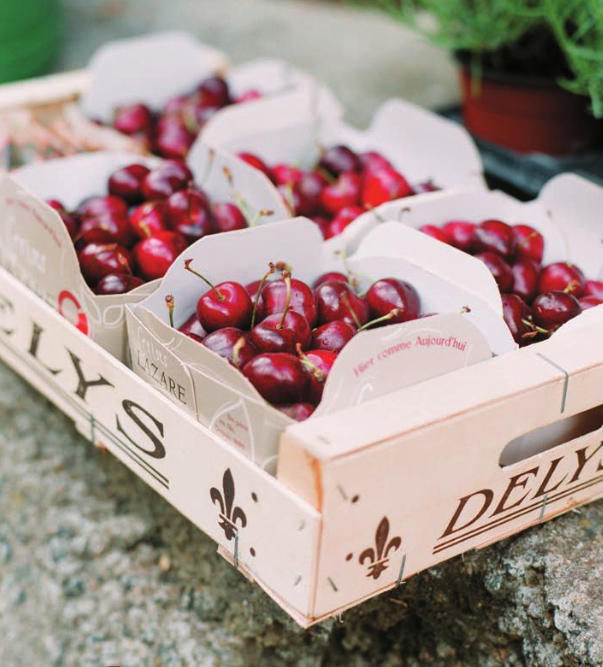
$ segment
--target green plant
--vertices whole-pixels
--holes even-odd
[[[478,75],[482,68],[555,76],[560,84],[575,93],[589,96],[593,115],[603,118],[603,0],[374,0],[365,4],[378,7],[422,32],[433,42],[467,57]]]

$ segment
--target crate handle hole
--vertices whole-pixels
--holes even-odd
[[[560,420],[548,425],[535,429],[512,440],[504,448],[499,459],[499,466],[504,467],[522,461],[556,446],[585,435],[595,432],[603,427],[603,404],[590,409]]]

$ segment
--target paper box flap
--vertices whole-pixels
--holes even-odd
[[[326,381],[322,401],[315,412],[316,416],[329,414],[338,410],[365,402],[404,387],[490,358],[491,354],[489,344],[477,328],[460,314],[449,313],[419,319],[402,324],[384,327],[359,333],[340,353]]]
[[[205,237],[190,246],[168,270],[157,291],[139,305],[152,311],[164,321],[166,313],[165,296],[169,294],[178,295],[175,307],[175,325],[179,326],[194,311],[198,298],[209,289],[199,278],[184,269],[184,259],[193,258],[193,267],[204,275],[214,284],[224,280],[233,280],[245,284],[259,278],[268,267],[268,263],[282,259],[292,266],[294,277],[310,282],[321,273],[322,266],[321,235],[315,224],[303,218],[296,218],[254,228]]]
[[[258,170],[221,149],[213,148],[202,142],[196,142],[186,160],[195,177],[195,182],[207,192],[213,201],[228,201],[238,205],[250,225],[262,224],[290,217],[290,213],[283,199],[267,177]]]
[[[440,187],[466,186],[485,188],[480,155],[470,135],[463,127],[421,107],[397,98],[387,101],[378,108],[367,131],[360,131],[347,125],[334,123],[325,127],[324,135],[329,137],[332,142],[348,142],[356,151],[377,150],[383,153],[401,173],[412,177],[413,182],[431,180]]]
[[[338,143],[346,143],[355,151],[380,150],[403,174],[413,182],[431,179],[440,187],[464,186],[476,188],[485,188],[479,155],[469,135],[456,124],[401,100],[390,100],[381,107],[368,130],[362,131],[345,124],[336,116],[318,115],[312,102],[301,95],[293,106],[289,101],[275,99],[258,109],[230,107],[210,120],[204,129],[203,140],[215,146],[221,146],[233,152],[245,151],[255,153],[270,164],[286,162],[305,168],[312,167],[320,155],[320,148]]]
[[[203,128],[202,139],[198,138],[196,143],[201,141],[215,147],[219,147],[234,153],[243,151],[255,153],[270,164],[285,162],[291,162],[302,167],[309,167],[319,158],[319,133],[320,125],[325,119],[320,116],[315,97],[310,89],[306,87],[292,91],[289,95],[268,98],[255,104],[227,107],[212,117]],[[191,150],[195,149],[195,143]]]
[[[502,303],[496,283],[491,273],[482,262],[474,258],[411,228],[393,221],[386,221],[377,225],[358,246],[356,256],[372,256],[376,254],[382,254],[389,257],[408,257],[429,271],[452,283],[463,291],[475,295],[497,314],[502,317]]]
[[[300,88],[306,89],[310,96],[312,104],[319,115],[341,117],[343,110],[340,104],[332,92],[323,84],[304,71],[283,60],[268,58],[259,58],[236,66],[229,70],[226,76],[231,92],[235,98],[249,89],[257,89],[265,96],[288,95]],[[261,98],[255,101],[262,104],[265,99]]]
[[[226,68],[227,60],[224,54],[201,43],[186,32],[159,32],[143,36],[114,41],[100,48],[94,55],[89,65],[91,82],[81,101],[83,112],[90,117],[110,124],[116,106],[144,102],[152,108],[159,108],[172,96],[192,90],[203,78]]]

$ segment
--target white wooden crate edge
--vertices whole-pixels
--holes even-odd
[[[300,622],[310,617],[321,518],[318,512],[232,447],[215,436],[88,338],[4,270],[0,268],[0,357],[71,418],[80,432],[96,444],[101,444],[215,541],[234,560],[235,564],[254,579],[283,607]]]

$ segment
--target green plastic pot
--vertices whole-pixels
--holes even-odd
[[[0,83],[35,76],[48,71],[56,56],[59,44],[61,21],[61,0],[0,0]]]

